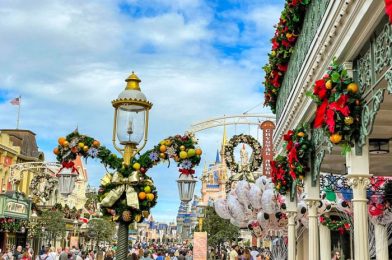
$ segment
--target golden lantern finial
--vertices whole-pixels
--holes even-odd
[[[140,91],[141,90],[139,84],[141,81],[136,74],[132,71],[132,74],[125,80],[127,83],[126,90],[136,90]]]

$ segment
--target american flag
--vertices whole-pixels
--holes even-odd
[[[15,98],[9,102],[13,105],[20,105],[21,99],[21,97],[16,97],[18,98]]]

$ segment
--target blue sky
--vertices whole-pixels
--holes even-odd
[[[217,116],[242,113],[255,105],[263,103],[262,87],[263,73],[261,68],[266,62],[271,45],[269,40],[274,32],[273,26],[277,21],[284,4],[284,0],[229,0],[225,1],[179,0],[131,0],[69,1],[49,0],[35,1],[5,0],[0,2],[0,36],[0,116],[1,128],[15,128],[17,108],[8,103],[13,98],[22,94],[21,127],[36,132],[39,146],[45,153],[47,160],[52,161],[54,157],[51,152],[59,136],[65,135],[78,126],[80,132],[95,137],[110,148],[113,113],[111,102],[125,87],[124,80],[133,69],[142,80],[141,89],[154,104],[151,114],[148,148],[167,136],[185,132],[192,123]],[[156,219],[165,221],[174,220],[179,204],[175,180],[178,175],[177,168],[161,165],[150,171],[159,191],[159,201],[153,212]],[[222,136],[222,128],[216,128],[197,134],[204,152],[203,161],[213,161]],[[87,163],[91,185],[98,185],[105,169],[93,160]],[[236,129],[228,127],[228,136],[249,131],[247,127]],[[253,113],[269,111],[260,105]],[[251,128],[251,133],[256,135],[256,130]],[[198,167],[199,175],[202,167]]]

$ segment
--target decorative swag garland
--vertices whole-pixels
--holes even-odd
[[[328,68],[327,72],[322,79],[316,81],[314,87],[313,93],[308,93],[317,104],[317,108],[314,123],[314,128],[322,128],[333,144],[343,146],[342,154],[349,152],[357,139],[359,134],[362,106],[361,94],[358,86],[348,74],[346,69],[341,64],[337,64],[335,59]]]
[[[150,209],[156,205],[157,201],[157,191],[151,178],[146,175],[146,172],[160,162],[169,162],[170,158],[177,162],[180,172],[184,174],[194,174],[194,167],[200,163],[202,151],[200,148],[196,148],[197,140],[192,133],[187,133],[183,136],[177,135],[173,137],[168,137],[153,148],[140,155],[133,158],[130,165],[123,164],[123,159],[118,157],[105,147],[100,145],[100,142],[86,135],[81,135],[76,131],[66,136],[58,139],[59,146],[54,149],[58,161],[66,168],[70,168],[77,175],[77,170],[74,166],[73,160],[79,155],[85,158],[98,158],[104,166],[113,169],[115,173],[107,173],[101,180],[101,184],[98,192],[99,198],[104,216],[110,216],[114,221],[133,222],[131,221],[141,222],[144,217],[148,217]]]
[[[258,170],[262,163],[262,159],[261,146],[259,142],[253,137],[249,135],[239,134],[241,135],[236,135],[231,138],[229,142],[225,145],[226,163],[231,171],[237,173],[234,177],[234,179],[243,179],[244,176],[249,182],[254,182],[254,178],[252,173]],[[250,164],[245,168],[240,167],[236,162],[234,155],[234,149],[239,143],[243,143],[249,145],[252,149],[252,153],[250,159]]]
[[[328,227],[331,231],[339,231],[339,235],[343,235],[345,232],[350,231],[351,225],[349,221],[349,220],[341,218],[337,216],[333,216],[336,218],[339,218],[339,220],[334,220],[330,217],[325,216],[324,214],[319,217],[320,224],[321,224]]]
[[[10,218],[0,218],[0,231],[11,232],[18,232],[20,231],[22,227],[26,227],[27,225],[27,220],[23,220]]]
[[[282,11],[280,19],[276,27],[275,35],[272,39],[272,49],[269,55],[269,62],[263,68],[266,74],[264,83],[265,89],[264,95],[265,99],[264,105],[269,106],[274,114],[276,111],[276,104],[280,89],[292,54],[299,34],[301,30],[307,7],[311,0],[286,0],[286,3],[283,11]]]
[[[312,147],[308,134],[309,130],[307,125],[302,125],[293,130],[289,130],[283,137],[284,140],[285,154],[277,156],[271,163],[271,177],[276,189],[280,194],[285,195],[289,191],[293,196],[296,186],[301,182],[302,182],[306,174],[310,170],[308,166],[309,162],[310,154]]]

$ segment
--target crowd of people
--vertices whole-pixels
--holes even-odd
[[[234,245],[230,248],[231,247],[210,248],[208,254],[208,260],[271,260],[271,253],[268,248],[264,248],[250,247],[241,247],[238,245]]]

